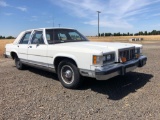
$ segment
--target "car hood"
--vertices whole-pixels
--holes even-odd
[[[135,46],[136,47],[142,47],[142,45],[134,44],[125,43],[111,42],[90,42],[86,41],[88,42],[73,42],[63,43],[57,44],[58,46],[63,47],[75,48],[79,49],[88,50],[93,50],[105,53],[106,52],[115,51],[119,49],[130,48]]]

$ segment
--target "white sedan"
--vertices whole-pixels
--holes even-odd
[[[5,48],[6,48],[5,57],[10,57],[15,60],[15,65],[19,70],[23,69],[25,65],[28,65],[42,69],[48,70],[57,73],[60,81],[64,87],[71,88],[75,88],[79,87],[82,82],[81,76],[85,76],[95,78],[98,80],[106,80],[115,76],[120,75],[124,75],[128,72],[138,67],[142,67],[146,64],[147,58],[146,56],[142,55],[142,45],[125,43],[107,42],[91,42],[84,36],[75,29],[65,28],[42,28],[38,29],[34,29],[28,30],[21,32],[14,42],[11,44],[7,44]]]

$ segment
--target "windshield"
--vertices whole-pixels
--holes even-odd
[[[69,42],[77,42],[84,41],[88,41],[86,37],[85,37],[76,30],[70,29],[46,29],[46,38],[48,42],[48,44],[60,43]]]

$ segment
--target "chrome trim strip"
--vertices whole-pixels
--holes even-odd
[[[37,67],[41,69],[42,69],[56,73],[54,72],[56,72],[54,67],[53,64],[48,64],[46,63],[33,61],[24,59],[20,59],[20,60],[23,64],[35,67]]]
[[[47,66],[49,64],[46,63],[38,62],[30,60],[22,59],[20,57],[21,62],[25,62],[35,64],[43,66]]]

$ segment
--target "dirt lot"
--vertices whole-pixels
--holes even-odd
[[[159,110],[160,112],[160,66],[160,62],[159,58],[160,54],[160,43],[155,44],[144,44],[144,54],[148,56],[148,61],[146,66],[140,69],[139,68],[134,71],[129,73],[125,76],[116,77],[106,81],[97,81],[94,79],[86,78],[83,87],[78,90],[70,90],[62,87],[55,74],[43,71],[29,67],[26,70],[20,71],[16,69],[13,61],[6,59],[0,59],[0,119],[2,120],[15,119],[20,120],[37,119],[37,120],[42,119],[46,120],[49,119],[53,119],[57,120],[62,119],[67,120],[71,119],[102,120],[108,119],[135,120],[158,120],[160,117]]]

